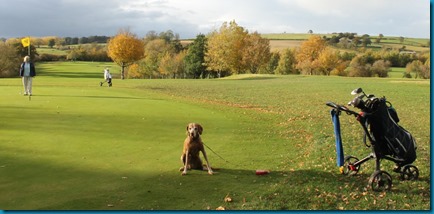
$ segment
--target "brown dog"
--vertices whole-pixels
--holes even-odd
[[[208,170],[208,174],[212,175],[213,173],[212,169],[209,163],[204,147],[203,143],[200,137],[203,131],[202,125],[195,123],[191,123],[187,125],[187,137],[184,142],[183,152],[181,158],[182,163],[183,161],[183,167],[180,168],[180,171],[183,171],[181,175],[186,175],[189,169]],[[199,152],[203,152],[202,153],[206,161],[206,167],[203,166],[202,161],[199,156]]]

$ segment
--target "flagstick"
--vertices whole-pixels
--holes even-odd
[[[30,36],[28,36],[28,55],[30,58]],[[28,97],[29,101],[31,101],[31,94],[29,94]]]
[[[30,56],[30,36],[27,38],[29,39],[28,52],[28,56]]]

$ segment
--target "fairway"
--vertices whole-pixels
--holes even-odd
[[[233,210],[309,210],[314,209],[343,210],[430,210],[430,80],[391,78],[353,78],[314,76],[239,75],[222,79],[194,80],[175,79],[131,80],[118,80],[119,67],[110,63],[61,62],[37,64],[38,75],[33,81],[33,97],[29,98],[20,94],[22,87],[20,78],[0,79],[0,173],[0,210],[214,210],[220,206]],[[337,167],[333,130],[327,100],[345,104],[353,98],[350,91],[360,86],[368,93],[386,97],[393,103],[401,120],[400,124],[414,135],[418,144],[416,165],[421,173],[418,181],[401,181],[398,174],[392,174],[393,163],[382,161],[382,167],[393,175],[392,191],[376,193],[366,190],[367,182],[374,169],[374,161],[365,163],[356,177],[341,176]],[[191,122],[198,122],[205,128],[202,136],[212,166],[218,168],[213,176],[201,171],[192,171],[184,177],[178,170],[181,166],[180,158],[187,124]],[[355,118],[342,114],[342,130],[345,153],[363,157],[371,151],[362,142],[363,133]],[[115,75],[113,87],[99,86],[105,66]],[[263,176],[254,175],[257,168],[271,170],[270,174]],[[225,196],[230,196],[234,202],[224,202]]]

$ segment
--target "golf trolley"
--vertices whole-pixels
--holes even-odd
[[[382,159],[393,161],[396,165],[393,171],[399,173],[402,180],[414,180],[418,178],[419,174],[418,168],[412,164],[416,158],[416,142],[410,133],[398,124],[399,120],[398,116],[395,110],[385,97],[378,98],[371,94],[367,96],[360,87],[350,93],[357,96],[347,104],[360,109],[360,113],[355,112],[344,106],[331,102],[327,102],[326,105],[332,108],[331,113],[336,140],[337,163],[340,168],[341,173],[345,175],[356,175],[359,171],[361,165],[371,159],[375,159],[375,170],[369,180],[369,186],[372,190],[377,191],[390,190],[392,185],[392,177],[388,172],[381,170],[380,163]],[[363,140],[366,146],[371,148],[372,152],[367,156],[360,160],[356,157],[352,156],[344,156],[340,131],[340,126],[339,117],[342,111],[346,114],[355,116],[364,130],[364,135]]]

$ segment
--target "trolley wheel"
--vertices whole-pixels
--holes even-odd
[[[347,175],[356,175],[358,172],[360,168],[360,165],[356,166],[353,164],[360,160],[356,157],[352,156],[346,156],[344,159],[344,164],[342,174]]]
[[[413,165],[405,165],[402,170],[401,172],[401,176],[400,176],[402,180],[417,180],[419,176],[419,171],[417,167]]]
[[[386,190],[390,190],[392,185],[392,178],[390,174],[385,171],[380,170],[376,170],[371,176],[369,180],[369,185],[372,190],[378,192]]]

